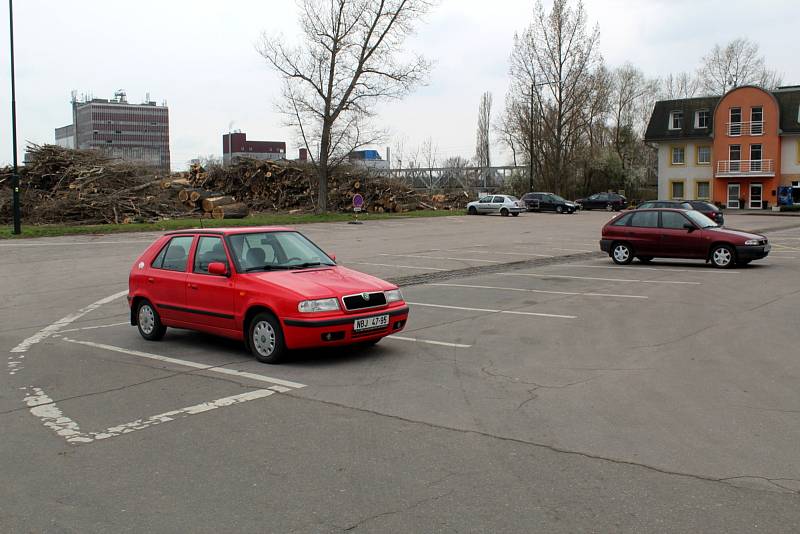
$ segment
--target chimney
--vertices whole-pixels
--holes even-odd
[[[307,161],[308,157],[308,152],[306,148],[300,148],[299,151],[299,160],[302,161]]]

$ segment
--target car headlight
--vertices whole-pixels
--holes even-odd
[[[400,289],[390,290],[384,292],[387,303],[395,302],[403,300],[403,298]]]
[[[761,240],[747,240],[745,243],[745,245],[750,246],[757,246],[761,244],[760,241]]]
[[[338,299],[333,298],[303,301],[298,304],[298,311],[304,313],[337,311],[340,309]]]

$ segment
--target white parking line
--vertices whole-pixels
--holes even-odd
[[[378,266],[385,267],[403,268],[410,269],[426,270],[439,271],[447,271],[448,269],[428,267],[411,266],[403,265],[396,265],[376,263],[360,262],[348,262],[349,264],[358,265]]]
[[[554,255],[541,254],[527,253],[502,252],[490,251],[480,251],[460,249],[448,249],[447,252],[464,252],[470,254],[479,254],[502,255],[516,256],[529,257],[543,257],[550,258]]]
[[[639,270],[659,271],[670,272],[683,272],[709,274],[741,274],[741,271],[736,271],[706,268],[701,265],[694,269],[664,268],[642,266],[588,265],[566,264],[558,267],[577,268],[606,269]]]
[[[122,322],[110,324],[103,325],[89,326],[85,327],[68,329],[64,330],[60,330],[54,335],[72,332],[97,329],[107,328],[125,325],[130,325],[130,321],[125,321],[127,322]]]
[[[588,277],[544,274],[528,273],[498,273],[504,276],[524,276],[546,278],[555,278],[572,279],[585,280],[602,281],[615,282],[638,283],[656,283],[671,284],[694,285],[700,285],[700,282],[671,281],[657,280],[622,279],[610,278]]]
[[[458,348],[471,348],[471,345],[437,341],[433,340],[429,340],[407,337],[392,335],[390,335],[386,338],[404,341],[414,342],[426,344],[442,346]]]
[[[432,283],[428,285],[434,286],[449,287],[482,289],[523,292],[573,296],[603,297],[616,298],[648,299],[648,296],[634,295],[609,294],[603,293],[573,292],[543,290],[520,288],[461,284],[439,283]]]
[[[65,337],[61,338],[68,342],[111,351],[141,357],[193,368],[205,371],[236,376],[258,381],[271,383],[290,388],[302,388],[306,385],[290,381],[270,377],[263,375],[236,370],[218,366],[212,366],[191,361],[173,358],[145,352],[128,349],[100,343],[76,340]]]
[[[507,314],[529,316],[533,316],[553,318],[570,319],[577,319],[577,316],[560,315],[540,313],[505,310],[488,309],[443,305],[424,303],[410,302],[406,301],[407,304],[416,306],[458,310],[482,312],[488,313]]]
[[[381,253],[380,256],[397,257],[415,258],[434,259],[442,260],[463,261],[470,261],[477,262],[498,264],[503,262],[492,260],[488,260],[468,258],[442,257],[436,257],[420,255],[413,255],[391,254]]]
[[[110,241],[95,241],[73,242],[57,242],[35,243],[0,243],[0,247],[27,247],[44,246],[48,247],[57,246],[72,246],[99,245],[135,244],[148,244],[153,242],[152,238],[151,240],[132,240]]]

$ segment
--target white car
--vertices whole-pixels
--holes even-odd
[[[476,201],[470,202],[467,206],[467,211],[469,215],[484,215],[490,213],[498,213],[503,216],[507,216],[510,214],[516,217],[522,212],[527,210],[525,205],[515,197],[508,195],[487,195]]]

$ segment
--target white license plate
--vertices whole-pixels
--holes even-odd
[[[354,331],[358,332],[367,330],[378,329],[389,325],[389,315],[382,315],[368,318],[356,319],[354,322]]]

